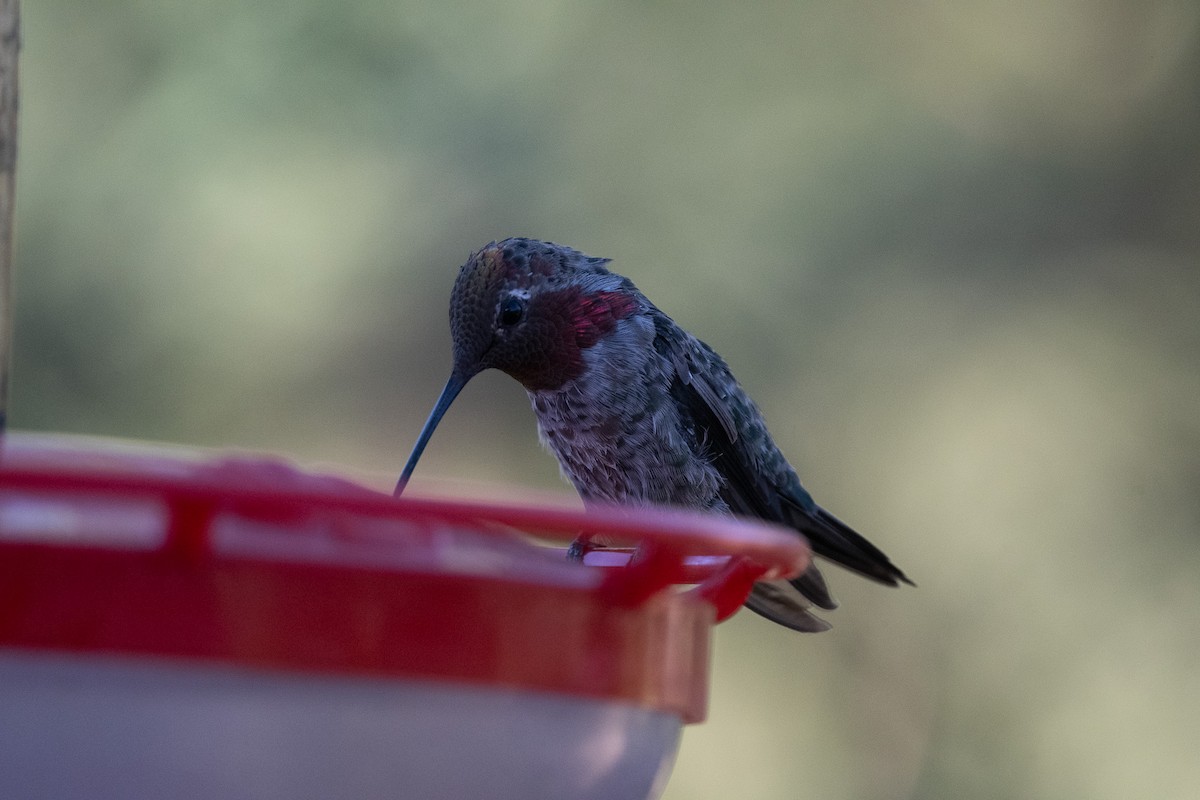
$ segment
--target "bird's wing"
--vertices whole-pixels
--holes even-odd
[[[735,513],[784,524],[801,532],[809,541],[815,553],[871,579],[893,586],[908,579],[876,547],[816,504],[771,441],[757,409],[732,376],[723,360],[713,350],[665,320],[657,323],[656,347],[675,367],[670,393],[681,413],[694,426],[696,439],[704,447],[705,455],[726,479],[721,496]],[[816,620],[806,609],[811,603],[826,609],[837,608],[819,571],[814,566],[788,583],[795,592],[758,590],[747,606],[781,623],[800,630],[807,630],[775,617],[781,603],[787,600],[790,613]]]

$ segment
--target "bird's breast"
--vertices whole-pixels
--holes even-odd
[[[669,395],[665,376],[652,368],[613,374],[593,370],[557,391],[528,393],[538,421],[541,441],[557,458],[563,473],[585,499],[638,504],[666,504],[697,508],[712,508],[719,501],[720,479],[696,442],[691,440]]]

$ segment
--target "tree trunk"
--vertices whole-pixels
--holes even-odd
[[[18,89],[18,56],[20,45],[19,0],[0,0],[0,436],[6,428],[8,405],[8,385],[12,348],[12,284],[13,220],[17,147]]]

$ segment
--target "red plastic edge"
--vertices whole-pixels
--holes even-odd
[[[135,465],[126,471],[72,467],[70,458],[14,458],[7,454],[0,462],[0,489],[158,498],[170,509],[169,533],[162,547],[146,551],[5,541],[0,530],[0,646],[213,661],[243,667],[440,680],[538,689],[626,701],[679,714],[687,722],[702,721],[706,709],[710,625],[737,610],[756,578],[789,577],[807,567],[808,548],[796,534],[738,521],[663,510],[598,509],[593,511],[393,497],[338,480],[308,476],[274,462],[236,461],[151,471]],[[511,528],[567,539],[584,532],[642,544],[627,566],[603,569],[603,580],[586,586],[543,585],[494,577],[417,573],[333,564],[286,562],[213,552],[210,522],[218,512],[236,511],[283,518],[315,509],[398,520],[424,527],[450,524],[511,538]],[[701,582],[692,592],[663,591],[681,582]]]

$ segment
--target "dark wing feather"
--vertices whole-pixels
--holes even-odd
[[[809,539],[815,553],[863,576],[889,586],[898,586],[900,582],[916,586],[901,570],[891,563],[886,555],[854,530],[806,497],[802,499],[782,491],[780,495],[784,517],[782,521],[799,530]]]
[[[774,447],[764,435],[753,437],[745,419],[748,401],[737,387],[738,396],[722,395],[721,389],[705,376],[719,368],[724,385],[736,386],[723,361],[703,344],[685,335],[667,319],[657,322],[656,348],[675,365],[676,372],[669,391],[683,418],[691,423],[697,441],[703,444],[705,455],[726,479],[720,495],[734,513],[788,525],[805,535],[815,553],[871,579],[894,586],[900,581],[911,583],[875,546],[815,504],[788,467],[783,482],[757,468],[746,449],[753,445]],[[824,630],[829,625],[806,610],[813,604],[829,610],[837,606],[815,564],[792,581],[757,585],[746,606],[783,625],[801,631]],[[696,368],[695,358],[703,359],[708,370]]]

